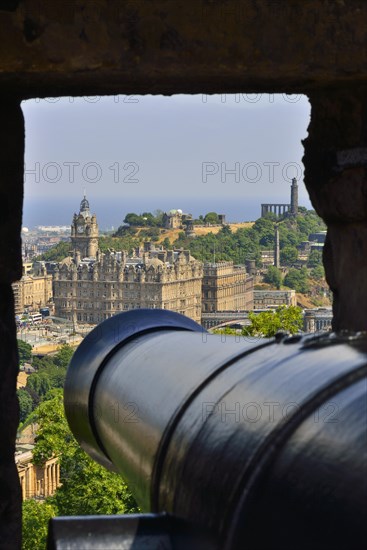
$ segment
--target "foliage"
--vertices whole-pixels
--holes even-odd
[[[48,521],[57,514],[54,506],[48,502],[42,503],[37,502],[34,500],[26,500],[23,503],[22,517],[23,515],[22,526],[22,550],[38,550],[46,547],[46,543],[48,526]]]
[[[32,346],[28,343],[18,339],[17,342],[18,347],[19,361],[21,365],[25,363],[30,361],[32,357]]]
[[[190,249],[192,255],[200,261],[212,261],[231,260],[236,264],[243,264],[246,259],[255,259],[258,266],[261,260],[261,250],[273,248],[275,232],[274,222],[277,218],[270,213],[267,217],[257,219],[252,227],[242,228],[232,233],[229,228],[225,226],[216,234],[211,233],[193,238],[186,237],[184,233],[180,233],[179,238],[172,244],[176,248]],[[309,233],[323,230],[325,226],[322,220],[312,211],[305,211],[295,218],[285,217],[279,225],[280,245],[282,257],[290,265],[296,261],[298,254],[296,247],[302,242],[308,239]],[[204,220],[202,216],[201,224]]]
[[[311,277],[317,280],[320,280],[325,278],[325,271],[323,265],[319,265],[311,269],[310,273]]]
[[[167,237],[163,240],[162,244],[163,248],[167,250],[172,248],[172,246],[168,237]]]
[[[77,447],[73,455],[64,460],[61,456],[62,476],[62,485],[51,500],[56,505],[59,515],[80,515],[113,514],[135,513],[139,512],[137,505],[124,481],[118,474],[110,472],[92,460],[81,448]]]
[[[163,227],[163,211],[157,210],[155,215],[149,212],[143,212],[142,214],[130,213],[127,214],[124,219],[123,222],[131,226],[142,227]]]
[[[308,274],[307,269],[303,267],[303,268],[299,269],[291,268],[287,274],[284,279],[284,285],[290,288],[295,290],[300,293],[307,293],[309,290]]]
[[[303,241],[308,240],[309,234],[317,232],[324,231],[327,229],[325,224],[323,220],[316,214],[314,210],[308,210],[305,212],[301,212],[296,218],[298,229],[302,238],[299,240]]]
[[[37,372],[31,374],[27,379],[27,383],[26,387],[32,391],[40,398],[44,396],[53,388],[62,387],[65,374],[55,370],[53,366],[52,368],[47,369]]]
[[[142,238],[146,238],[150,237],[153,240],[158,240],[155,238],[159,237],[160,233],[160,229],[157,227],[153,227],[146,229],[142,229],[139,234],[139,237]]]
[[[40,402],[49,391],[55,388],[63,388],[67,369],[69,363],[73,354],[73,348],[69,345],[65,343],[54,356],[45,356],[41,358],[34,357],[33,361],[33,365],[36,371],[28,376],[27,380],[26,389],[28,393],[32,398],[33,402],[33,407],[31,410]]]
[[[319,266],[322,266],[322,251],[318,250],[311,250],[308,260],[307,265],[307,267],[311,268],[315,268]]]
[[[108,471],[88,457],[80,447],[70,431],[64,413],[62,389],[54,389],[48,394],[37,410],[39,428],[37,434],[34,452],[34,462],[39,465],[55,454],[59,455],[60,467],[60,478],[62,485],[53,497],[47,500],[57,508],[59,515],[98,514],[107,514],[137,512],[138,508],[124,480],[116,474]]]
[[[227,326],[225,327],[212,330],[213,334],[226,335],[236,335],[238,334],[237,329]]]
[[[52,247],[41,255],[34,259],[36,260],[58,262],[71,255],[72,251],[71,244],[69,241],[61,241]]]
[[[257,241],[250,232],[248,228],[242,228],[232,234],[228,227],[224,226],[216,235],[211,233],[191,239],[186,237],[184,233],[180,233],[179,238],[172,244],[176,248],[181,248],[190,249],[192,256],[201,261],[214,261],[231,260],[236,264],[244,264],[246,258],[260,259],[260,248]]]
[[[205,223],[216,224],[220,223],[219,222],[218,215],[216,212],[210,212],[205,215],[204,220]]]
[[[291,266],[297,261],[298,257],[298,251],[296,247],[287,245],[281,250],[280,255],[280,259],[281,265],[290,266]]]
[[[253,312],[248,312],[251,325],[243,327],[242,334],[245,336],[255,336],[272,337],[279,331],[285,331],[294,334],[301,330],[303,321],[302,310],[296,306],[281,306],[275,311],[268,311],[257,314]]]
[[[139,246],[139,239],[133,236],[132,229],[136,232],[137,231],[135,228],[127,228],[120,231],[120,227],[117,232],[112,236],[105,236],[99,238],[99,249],[104,253],[108,252],[108,250],[116,250],[118,251],[125,250],[131,253],[133,249]]]
[[[62,345],[53,358],[53,362],[56,367],[66,369],[71,359],[74,352],[74,350],[69,344],[66,344]]]
[[[31,396],[28,391],[22,388],[21,388],[17,390],[17,395],[19,403],[20,422],[24,422],[28,415],[32,412],[33,408],[33,400]]]
[[[63,393],[62,389],[52,389],[47,395],[43,402],[41,402],[37,409],[37,415],[39,427],[37,433],[35,447],[33,453],[33,460],[35,464],[41,464],[54,455],[64,454],[66,458],[70,452],[73,453],[77,443],[71,433],[64,415],[63,400]]]
[[[277,267],[273,266],[269,266],[269,267],[265,275],[263,280],[267,283],[272,285],[278,289],[280,289],[280,288],[282,281],[282,277],[281,272]]]

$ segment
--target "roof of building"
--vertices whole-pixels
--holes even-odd
[[[89,217],[91,216],[90,212],[90,208],[89,203],[87,199],[85,193],[84,196],[80,204],[80,212],[79,212],[84,218]]]

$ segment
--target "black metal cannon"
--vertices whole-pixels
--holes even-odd
[[[366,540],[367,471],[366,467],[367,415],[366,406],[367,340],[364,334],[325,335],[318,337],[282,337],[257,340],[210,335],[189,318],[163,310],[138,310],[118,315],[103,322],[86,337],[75,353],[69,367],[65,387],[65,409],[70,427],[83,448],[97,461],[125,478],[144,514],[140,516],[120,516],[116,518],[57,518],[52,521],[49,534],[49,548],[117,548],[280,549],[364,549]]]

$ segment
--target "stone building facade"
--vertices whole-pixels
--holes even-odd
[[[230,311],[240,311],[253,309],[253,277],[248,275],[244,266],[240,266],[234,265],[232,261],[223,261],[221,262],[204,264],[203,273],[202,300],[202,312]]]
[[[295,290],[253,290],[254,298],[254,309],[262,309],[270,307],[279,307],[283,305],[288,306],[297,306],[297,299]]]
[[[56,267],[53,274],[53,291],[56,316],[63,317],[75,322],[98,323],[122,311],[144,308],[161,308],[181,313],[199,322],[201,318],[201,288],[203,272],[202,263],[194,259],[187,250],[166,251],[147,244],[146,250],[138,249],[134,255],[129,257],[125,251],[117,252],[113,251],[103,254],[98,250],[98,227],[95,215],[91,216],[88,202],[85,195],[80,206],[80,213],[74,215],[71,233],[71,239],[75,258],[67,258]]]
[[[77,255],[76,260],[62,263],[54,272],[54,291],[55,315],[79,322],[98,323],[122,311],[144,308],[161,308],[181,313],[199,322],[201,318],[201,288],[203,272],[201,263],[193,258],[188,251],[160,251],[144,252],[140,257],[130,257],[124,252],[111,252],[104,254],[98,253],[95,261],[88,260],[80,261]]]
[[[184,222],[190,222],[192,219],[192,215],[187,213],[183,213],[181,209],[171,209],[168,213],[164,213],[163,218],[163,224],[166,229],[182,229]]]
[[[27,308],[38,311],[42,307],[47,305],[52,299],[52,275],[47,274],[46,270],[43,266],[32,274],[23,275],[21,279],[12,284],[15,308],[15,314],[21,314]]]

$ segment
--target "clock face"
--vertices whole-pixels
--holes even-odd
[[[79,234],[84,232],[84,226],[78,225],[77,227],[77,231]]]

